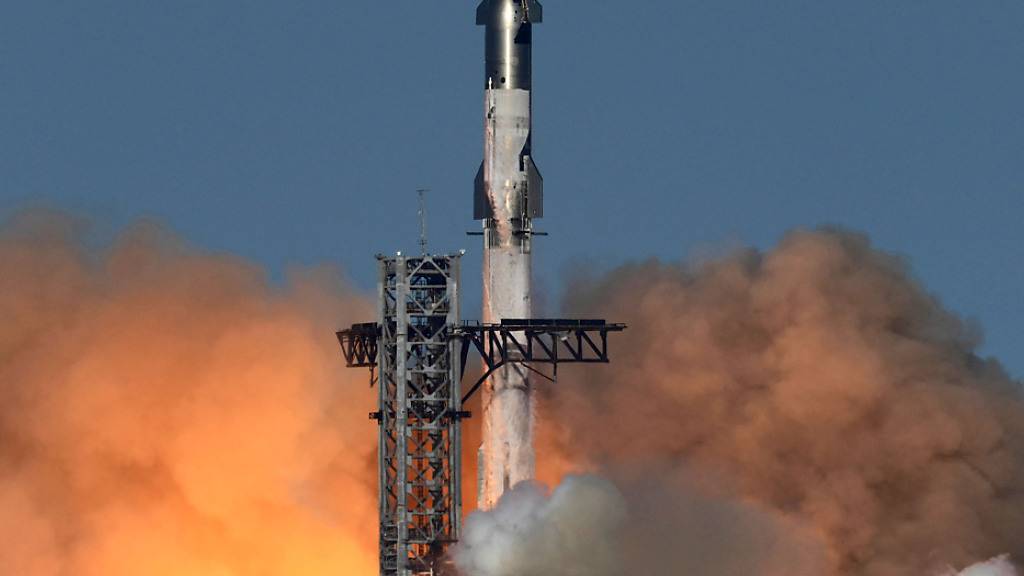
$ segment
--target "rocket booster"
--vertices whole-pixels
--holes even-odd
[[[483,321],[495,324],[506,318],[530,318],[532,311],[531,278],[532,220],[543,216],[543,181],[532,156],[532,26],[542,20],[542,6],[535,0],[483,0],[477,10],[477,24],[486,27],[484,127],[484,159],[476,176],[474,198],[474,218],[482,221],[484,230],[483,301]],[[492,508],[512,485],[535,478],[535,459],[533,449],[533,398],[528,374],[521,365],[508,365],[493,373],[483,388],[483,440],[479,456],[479,506],[484,509]]]

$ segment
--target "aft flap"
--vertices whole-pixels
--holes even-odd
[[[525,162],[527,173],[527,212],[531,218],[543,218],[543,178],[531,156],[525,156]]]
[[[475,178],[474,189],[474,213],[473,218],[477,220],[484,220],[492,217],[492,208],[488,198],[484,180],[484,166],[482,161]]]
[[[530,0],[528,3],[528,12],[529,22],[534,23],[543,23],[543,7],[538,0]]]

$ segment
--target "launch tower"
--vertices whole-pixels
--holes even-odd
[[[381,575],[428,574],[447,544],[457,540],[461,518],[460,458],[461,380],[460,350],[452,333],[459,325],[459,255],[436,256],[424,255],[417,257],[379,257],[378,323],[358,325],[339,335],[349,365],[374,367],[372,382],[378,385],[378,410],[370,416],[380,423],[378,446]]]
[[[380,576],[421,576],[446,574],[445,551],[459,539],[461,527],[461,421],[471,415],[461,408],[480,388],[489,376],[509,366],[550,365],[557,375],[557,365],[568,363],[608,363],[608,335],[626,327],[599,320],[537,319],[506,319],[496,325],[460,321],[459,302],[460,255],[379,257],[378,322],[358,325],[337,333],[347,365],[371,369],[371,384],[378,387],[378,409],[369,416],[380,424],[378,445]],[[461,383],[470,352],[478,351],[485,372],[463,393]]]

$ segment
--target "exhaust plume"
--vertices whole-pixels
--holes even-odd
[[[631,326],[628,337],[616,342],[616,358],[609,370],[594,370],[547,388],[543,404],[544,436],[557,454],[548,460],[608,474],[618,468],[692,470],[699,486],[769,515],[773,521],[808,529],[821,544],[827,564],[818,574],[849,576],[900,576],[937,573],[942,566],[960,566],[1005,553],[1024,559],[1024,408],[1020,386],[994,361],[977,356],[978,332],[948,311],[912,278],[903,259],[873,249],[865,237],[842,230],[795,231],[768,253],[749,250],[694,265],[647,263],[625,266],[599,281],[581,282],[569,291],[571,312],[623,320]],[[664,501],[687,499],[686,491],[674,490]]]
[[[618,534],[625,517],[625,502],[612,484],[598,477],[570,477],[549,495],[543,485],[527,482],[521,483],[505,495],[493,510],[471,514],[467,521],[464,540],[455,548],[453,559],[461,571],[472,576],[570,576],[574,574],[585,574],[595,576],[616,576],[621,573],[618,545],[620,539]]]
[[[1010,562],[1008,557],[1003,556],[984,563],[977,564],[964,570],[957,575],[952,569],[943,576],[1017,576],[1018,573]]]
[[[453,559],[464,576],[610,576],[674,574],[712,576],[821,576],[825,571],[819,543],[801,527],[779,520],[750,506],[711,495],[678,473],[673,476],[655,470],[623,471],[615,475],[615,482],[594,476],[569,476],[550,495],[538,484],[524,483],[507,493],[493,510],[472,513],[466,523],[463,539],[453,552]]]
[[[271,287],[260,269],[239,259],[196,252],[153,225],[137,225],[108,249],[97,252],[85,247],[80,224],[66,217],[39,213],[18,218],[0,233],[0,401],[0,574],[27,576],[257,576],[369,574],[376,570],[374,479],[374,430],[365,420],[373,399],[362,375],[345,372],[332,338],[335,327],[372,315],[371,307],[325,269],[295,273],[285,288]]]

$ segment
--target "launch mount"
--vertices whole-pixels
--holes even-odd
[[[415,576],[445,574],[446,549],[460,538],[462,517],[462,470],[461,421],[471,415],[462,408],[492,373],[508,364],[557,366],[568,363],[609,363],[608,334],[624,330],[626,326],[598,320],[505,319],[497,325],[461,322],[459,302],[460,255],[379,256],[378,322],[358,325],[337,333],[348,367],[371,369],[371,384],[378,388],[378,410],[369,415],[379,423],[379,450],[380,576]],[[461,385],[471,351],[479,352],[484,372],[463,395]]]

